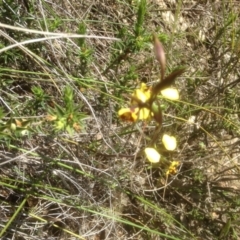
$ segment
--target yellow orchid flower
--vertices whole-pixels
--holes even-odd
[[[170,136],[166,134],[164,134],[162,138],[162,142],[164,146],[167,150],[171,151],[175,150],[177,145],[176,138],[174,136]]]
[[[136,122],[138,120],[146,120],[150,118],[151,116],[151,112],[150,110],[146,108],[143,108],[139,109],[138,107],[132,108],[123,108],[118,111],[118,115],[122,120],[132,122]]]
[[[158,163],[160,161],[161,155],[153,148],[145,148],[145,149],[144,151],[147,158],[151,163]]]
[[[177,170],[176,168],[181,164],[177,161],[172,161],[167,171],[166,170],[166,175],[172,174],[176,174]]]
[[[179,98],[179,94],[177,90],[178,89],[169,88],[167,88],[161,91],[162,96],[170,100],[178,100]]]

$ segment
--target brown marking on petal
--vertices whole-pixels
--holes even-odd
[[[130,110],[125,112],[119,116],[121,120],[122,119],[124,121],[135,122],[137,120],[137,116],[135,120],[134,116],[136,109],[135,107],[131,107],[128,109]]]

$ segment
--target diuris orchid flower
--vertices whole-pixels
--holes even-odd
[[[146,120],[150,118],[151,114],[150,110],[147,108],[143,108],[133,107],[131,108],[123,108],[118,111],[118,114],[121,119],[127,121],[132,122],[136,122],[138,120]]]
[[[140,105],[144,105],[149,100],[151,96],[151,92],[149,87],[144,83],[142,83],[140,88],[135,90],[132,96],[131,105],[131,107],[129,108],[123,108],[118,111],[118,114],[121,119],[126,120],[132,122],[134,122],[138,120],[147,120],[151,118],[151,112],[149,108],[145,107],[140,107]]]

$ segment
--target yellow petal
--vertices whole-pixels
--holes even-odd
[[[133,96],[139,100],[143,103],[144,103],[148,100],[149,100],[151,96],[151,92],[150,87],[148,87],[145,83],[141,83],[141,84],[140,88],[135,90],[133,94]]]
[[[176,149],[176,144],[177,146],[176,139],[174,136],[170,136],[166,134],[164,134],[162,140],[164,146],[167,150],[172,151]]]
[[[138,115],[137,114],[139,110],[138,108],[123,108],[119,110],[118,113],[119,117],[123,120],[127,121],[134,122],[138,119]]]
[[[146,120],[150,118],[151,117],[150,110],[147,108],[141,108],[139,112],[139,119],[142,120]]]
[[[168,99],[173,100],[178,100],[179,98],[179,94],[177,90],[178,89],[169,88],[167,88],[161,91],[162,96]]]
[[[148,100],[147,97],[144,92],[139,89],[136,89],[134,95],[137,99],[138,99],[143,103],[144,103]]]
[[[143,92],[147,91],[148,89],[147,85],[145,83],[141,83],[140,91],[141,90]]]
[[[167,171],[166,170],[166,175],[172,174],[176,174],[177,172],[177,167],[181,164],[177,161],[172,161]]]
[[[130,108],[121,108],[118,112],[119,117],[120,116],[126,113],[129,113],[130,112]]]
[[[140,89],[145,95],[148,101],[150,99],[151,95],[151,87],[147,86],[145,83],[141,83],[141,85]]]
[[[144,149],[147,159],[152,163],[156,163],[160,161],[160,159],[161,155],[153,148],[145,148],[145,151]]]

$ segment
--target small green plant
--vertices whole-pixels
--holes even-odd
[[[33,100],[30,102],[28,107],[32,108],[36,111],[40,108],[46,109],[47,102],[51,100],[51,97],[47,94],[46,93],[40,86],[33,86],[31,89],[33,93]]]
[[[81,38],[77,40],[78,46],[81,48],[78,50],[78,54],[80,61],[80,66],[79,66],[81,73],[83,76],[87,74],[88,70],[88,66],[91,61],[93,52],[93,50],[87,45],[86,40],[85,38]],[[83,34],[81,35],[87,34],[87,28],[85,24],[84,23],[80,23],[79,25],[78,32],[79,34]]]
[[[192,173],[194,181],[199,182],[197,183],[202,183],[205,179],[206,178],[201,170],[196,168],[197,169],[192,170]]]
[[[54,107],[49,109],[49,113],[47,117],[47,120],[53,123],[54,123],[54,131],[58,132],[61,131],[65,130],[69,133],[71,134],[75,131],[82,131],[84,127],[84,120],[87,116],[83,113],[80,112],[80,104],[75,104],[74,101],[74,96],[73,91],[71,87],[68,86],[64,88],[63,106],[59,106],[61,105],[55,103]]]
[[[198,208],[193,208],[189,214],[195,219],[198,220],[203,220],[204,218],[204,216],[202,212],[200,212]]]

